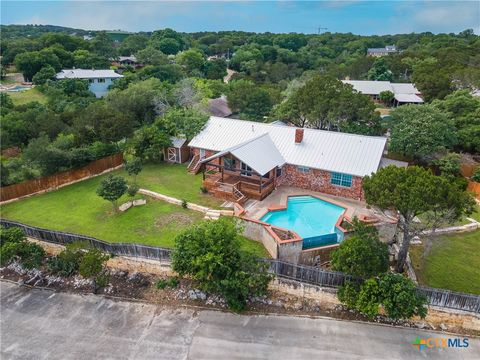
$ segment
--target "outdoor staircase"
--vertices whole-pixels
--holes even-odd
[[[194,155],[187,168],[189,173],[196,174],[199,172],[201,163],[199,155],[197,154],[198,155]]]

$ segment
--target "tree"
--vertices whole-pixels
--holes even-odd
[[[100,185],[97,189],[96,193],[101,197],[106,200],[111,202],[113,206],[115,212],[118,212],[118,206],[117,202],[119,198],[125,194],[128,188],[127,183],[123,177],[109,175],[108,177],[101,181]]]
[[[408,319],[416,315],[424,319],[427,313],[426,302],[426,297],[418,293],[413,282],[409,279],[400,274],[385,273],[376,278],[372,278],[368,279],[361,284],[352,282],[348,282],[339,289],[338,296],[341,301],[346,304],[348,308],[355,309],[371,318],[379,315],[379,309],[381,305],[384,309],[386,314],[389,318],[396,320],[405,318]]]
[[[243,252],[240,248],[238,237],[238,229],[232,220],[227,218],[221,218],[216,221],[207,221],[194,225],[175,238],[175,245],[172,255],[172,268],[181,276],[188,275],[197,282],[202,289],[219,293],[224,296],[229,306],[235,310],[244,310],[248,297],[264,295],[271,277],[266,272],[266,267],[249,253]]]
[[[150,46],[138,51],[136,54],[137,61],[145,65],[163,65],[168,64],[168,58],[165,54],[151,46]]]
[[[44,67],[48,65],[55,69],[55,71],[59,71],[61,68],[61,64],[59,59],[52,50],[45,49],[44,50],[38,51],[26,52],[18,54],[15,58],[14,62],[16,67],[18,71],[22,72],[24,77],[25,81],[32,81],[34,75],[38,72]]]
[[[329,76],[315,76],[293,92],[293,94],[278,106],[275,112],[276,116],[286,120],[297,126],[328,130],[373,135],[379,135],[381,130],[379,113],[375,112],[375,105],[368,96],[358,93],[349,85]]]
[[[143,160],[157,161],[162,159],[165,147],[171,146],[171,141],[170,136],[167,132],[160,130],[158,126],[153,124],[148,126],[145,126],[136,131],[133,138],[130,142],[130,146],[134,155]]]
[[[390,91],[381,91],[379,95],[380,100],[382,100],[386,106],[390,105],[394,98],[394,93]]]
[[[134,184],[136,184],[136,178],[138,174],[142,171],[142,162],[140,158],[136,157],[131,160],[125,162],[125,169],[129,175],[134,177],[134,181],[133,179]]]
[[[471,195],[456,182],[441,176],[434,176],[431,172],[417,166],[403,168],[389,166],[379,170],[370,176],[365,177],[363,181],[363,188],[366,202],[370,205],[378,207],[381,211],[395,211],[398,215],[398,229],[401,236],[399,240],[400,246],[396,268],[397,272],[403,272],[405,262],[411,239],[425,231],[435,229],[442,225],[450,223],[458,219],[463,215],[471,213],[474,205],[474,201]],[[416,223],[415,219],[422,214],[422,221]]]
[[[447,95],[452,92],[453,86],[449,74],[452,70],[442,66],[437,59],[433,57],[430,57],[423,60],[417,61],[413,66],[412,80],[421,92],[426,101],[431,101],[434,99],[442,99]]]
[[[208,61],[206,62],[205,67],[205,75],[207,79],[214,79],[222,80],[227,74],[227,64],[225,60],[223,59],[213,59],[215,60]]]
[[[442,175],[447,176],[456,176],[460,175],[461,163],[461,158],[460,154],[452,153],[447,153],[446,155],[439,159],[433,161],[432,163],[438,166],[440,170]]]
[[[141,34],[131,34],[121,42],[118,48],[118,52],[122,55],[127,56],[134,54],[141,50],[146,48],[149,39],[147,35]]]
[[[94,293],[96,293],[98,289],[98,286],[106,286],[108,279],[106,272],[105,264],[109,257],[108,255],[103,253],[97,249],[91,249],[83,255],[79,267],[79,272],[82,277],[87,278],[91,278],[93,282],[92,288]]]
[[[416,105],[412,106],[402,106],[397,108],[391,112],[392,120],[391,138],[389,150],[413,158],[421,159],[430,157],[435,153],[442,150],[452,148],[457,142],[455,126],[453,120],[448,117],[445,113],[430,105]]]
[[[5,92],[1,92],[0,95],[0,105],[1,103],[0,110],[0,115],[5,115],[9,112],[14,108],[14,105],[10,95],[9,95]]]
[[[367,278],[375,276],[388,271],[389,254],[387,245],[383,243],[379,240],[377,230],[372,226],[366,225],[355,219],[354,222],[353,236],[346,239],[340,244],[339,248],[334,251],[332,255],[332,266],[333,270],[340,271],[358,277]]]
[[[107,34],[104,30],[100,32],[98,32],[94,39],[90,43],[92,49],[94,53],[108,59],[115,57],[116,52],[113,46],[113,42],[111,38]]]
[[[56,73],[55,69],[49,65],[48,65],[44,67],[34,75],[32,80],[35,85],[42,85],[46,83],[46,82],[54,77]]]
[[[179,53],[176,57],[177,63],[182,66],[186,71],[188,75],[193,73],[200,74],[204,67],[205,61],[203,54],[199,50],[195,49],[190,49]]]
[[[393,76],[392,72],[388,69],[386,61],[384,57],[379,57],[381,58],[376,59],[371,68],[368,72],[368,80],[385,81],[391,81],[393,77]]]
[[[170,38],[166,38],[159,41],[158,45],[158,49],[164,53],[168,55],[174,55],[176,54],[180,51],[181,47],[178,41],[174,39]]]
[[[254,84],[253,82],[242,80],[231,82],[230,89],[227,93],[227,98],[229,106],[234,112],[238,112],[242,118],[255,121],[263,121],[266,116],[270,113],[274,104],[274,100],[271,95],[266,89]]]
[[[174,108],[168,111],[163,117],[157,119],[156,124],[160,130],[164,131],[171,136],[184,136],[188,139],[192,139],[196,135],[202,130],[209,118],[207,114],[194,109]]]

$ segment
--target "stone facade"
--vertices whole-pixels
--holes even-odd
[[[277,186],[282,185],[291,186],[337,196],[359,200],[363,200],[362,179],[361,177],[353,176],[351,187],[344,187],[331,184],[331,173],[327,171],[310,168],[308,173],[299,172],[297,166],[288,164],[282,167],[282,175],[277,178]]]

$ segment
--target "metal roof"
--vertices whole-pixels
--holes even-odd
[[[423,103],[424,101],[423,99],[415,94],[395,94],[394,98],[399,102],[410,103]]]
[[[378,95],[384,91],[390,91],[395,94],[420,94],[420,91],[411,83],[392,83],[388,81],[380,81],[358,80],[342,80],[342,82],[348,84],[352,85],[355,90],[364,94],[371,95]],[[417,100],[412,102],[418,102]]]
[[[420,91],[411,83],[391,83],[391,85],[393,89],[393,93],[396,94],[420,94]]]
[[[295,127],[254,122],[227,118],[221,118],[212,116],[202,131],[190,141],[189,146],[215,151],[224,151],[235,146],[257,138],[261,135],[267,134],[286,163],[296,165],[360,176],[368,175],[377,170],[386,142],[386,138],[311,129],[304,129],[304,137],[300,144],[295,144]],[[258,149],[254,154],[254,158],[276,157],[272,150],[265,147],[260,149],[260,145]]]
[[[65,69],[55,75],[57,79],[65,79],[69,78],[73,79],[77,78],[78,79],[103,78],[121,78],[124,76],[119,74],[112,70],[104,70],[82,69]]]
[[[170,139],[172,143],[172,147],[179,148],[180,148],[184,145],[187,140],[184,138],[174,137],[170,137]]]
[[[249,166],[255,171],[261,175],[264,175],[277,166],[281,166],[286,162],[273,142],[268,133],[264,133],[264,134],[234,146],[218,153],[202,161],[204,163],[229,153],[231,154]],[[259,154],[268,154],[268,156],[259,156]]]

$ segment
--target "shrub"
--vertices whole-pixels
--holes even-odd
[[[141,172],[142,168],[142,160],[139,158],[133,158],[132,160],[128,161],[125,162],[125,169],[128,174],[128,175],[133,176],[134,180],[133,181],[136,185],[136,179],[137,175]]]
[[[55,274],[61,276],[66,277],[71,276],[78,272],[83,256],[85,253],[84,249],[88,247],[84,244],[79,242],[75,242],[77,243],[68,244],[65,249],[56,256],[52,258],[47,262],[47,266],[50,271]]]
[[[334,270],[344,272],[353,276],[367,278],[381,274],[388,270],[388,259],[389,257],[388,246],[379,240],[377,231],[375,227],[367,225],[355,219],[353,220],[353,236],[343,241],[338,248],[332,254],[332,267]]]
[[[46,253],[42,247],[34,243],[27,241],[24,232],[19,228],[13,227],[8,229],[0,228],[0,239],[1,243],[0,252],[0,265],[3,266],[15,259],[19,261],[25,268],[30,269],[39,267],[42,263]]]
[[[120,197],[126,193],[128,187],[126,182],[124,178],[117,176],[110,175],[102,181],[97,189],[96,193],[101,197],[106,200],[111,202],[113,206],[115,212],[118,212],[118,207],[117,202]]]
[[[79,265],[79,272],[82,277],[87,278],[91,278],[93,281],[93,292],[96,293],[99,286],[106,286],[105,281],[108,283],[108,278],[106,272],[105,263],[110,257],[97,249],[91,249],[84,254],[81,261]]]
[[[12,243],[17,243],[26,240],[26,238],[25,234],[21,228],[15,227],[8,228],[0,227],[0,245],[2,245],[9,242]]]
[[[476,169],[476,170],[471,178],[471,180],[475,182],[479,182],[480,184],[480,168]]]
[[[137,184],[133,183],[128,186],[127,193],[129,196],[133,198],[137,194],[139,190],[139,186]]]
[[[172,278],[164,279],[159,279],[156,284],[157,289],[164,289],[167,287],[175,288],[177,287],[179,283],[179,279],[175,277],[170,277]]]
[[[200,186],[200,189],[203,194],[207,194],[208,193],[208,189],[206,187],[202,186],[201,188]]]
[[[215,292],[224,296],[230,308],[239,311],[245,308],[247,300],[250,296],[257,296],[265,294],[271,277],[267,272],[266,264],[260,262],[252,255],[241,250],[237,234],[238,230],[234,222],[227,218],[221,218],[216,221],[207,221],[196,224],[177,236],[172,256],[172,268],[181,276],[188,275],[193,279],[197,281],[203,290]]]
[[[187,200],[183,199],[182,198],[182,202],[181,204],[182,208],[186,209],[188,207],[188,203]]]

